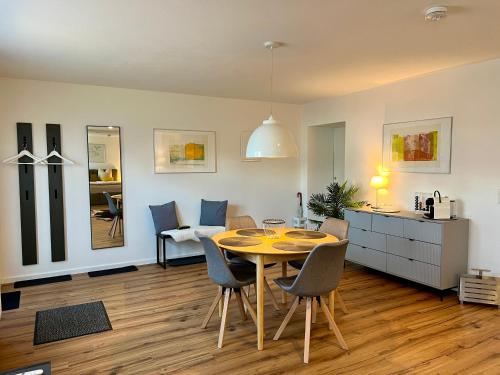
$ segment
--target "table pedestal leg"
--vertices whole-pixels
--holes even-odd
[[[328,298],[328,308],[333,318],[334,314],[335,298],[335,290],[334,290],[330,292]],[[330,322],[329,325],[329,329],[332,330],[333,330],[334,327],[333,326]]]
[[[282,262],[282,277],[286,277],[287,275],[287,262]],[[282,291],[282,303],[285,304],[287,303],[287,293],[284,291]]]
[[[264,257],[261,255],[257,256],[257,261],[256,265],[257,271],[256,277],[257,291],[256,295],[257,303],[257,342],[258,350],[263,350],[264,344],[264,334],[265,336],[264,327]]]

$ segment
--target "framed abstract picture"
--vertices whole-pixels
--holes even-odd
[[[153,133],[154,141],[154,169],[155,173],[212,173],[216,172],[216,133],[212,131],[177,130],[154,129]]]
[[[106,160],[106,145],[104,144],[100,144],[89,143],[88,148],[89,162],[96,163],[104,163]]]
[[[445,117],[443,118],[397,123],[384,124],[383,147],[383,161],[384,167],[391,171],[404,172],[435,173],[450,173],[451,155],[452,125],[452,117]]]

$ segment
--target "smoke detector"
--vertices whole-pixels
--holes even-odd
[[[448,10],[446,6],[434,5],[425,9],[424,13],[425,17],[425,20],[430,21],[438,21],[445,17],[446,17]]]

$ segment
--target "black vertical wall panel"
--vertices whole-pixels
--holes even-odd
[[[62,165],[47,165],[48,175],[49,193],[51,240],[51,253],[53,262],[63,261],[66,259],[65,244],[65,230],[64,213],[63,194]],[[61,154],[61,137],[59,124],[46,124],[47,146],[47,154],[54,150]],[[57,163],[62,161],[56,157],[52,157],[47,161]]]
[[[22,265],[28,265],[37,264],[36,220],[34,179],[34,165],[19,165],[19,178],[20,200],[22,247]],[[32,132],[32,123],[17,123],[18,151],[20,152],[25,149],[33,153]],[[29,157],[24,157],[19,160],[21,162],[30,162],[32,161]]]

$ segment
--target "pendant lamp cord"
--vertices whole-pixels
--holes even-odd
[[[270,47],[271,55],[271,66],[270,85],[270,111],[271,117],[273,114],[273,85],[274,65],[274,54],[273,47]]]

